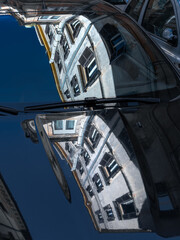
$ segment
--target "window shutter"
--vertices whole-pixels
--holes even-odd
[[[83,53],[79,60],[80,64],[84,67],[86,67],[90,61],[91,61],[94,56],[93,52],[87,47],[86,48]]]

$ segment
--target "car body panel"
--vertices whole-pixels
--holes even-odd
[[[173,7],[176,19],[177,30],[178,40],[177,46],[172,46],[174,45],[170,44],[165,40],[150,32],[145,29],[144,29],[150,36],[163,50],[172,62],[177,68],[180,72],[180,6],[178,1],[172,0],[171,1]],[[137,22],[143,28],[142,24],[144,17],[149,1],[150,0],[145,0],[145,1],[142,8]],[[125,13],[128,6],[132,1],[130,1],[127,6],[125,10]]]

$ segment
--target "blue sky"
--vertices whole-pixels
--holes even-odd
[[[56,89],[52,73],[48,62],[48,58],[45,52],[45,48],[40,46],[39,42],[36,35],[34,28],[28,29],[22,26],[19,26],[17,22],[14,18],[10,17],[0,17],[1,39],[1,56],[0,60],[1,72],[0,102],[21,102],[54,101],[58,101],[59,97]]]
[[[24,133],[20,125],[23,120],[34,117],[30,115],[25,117],[21,115],[17,117],[4,117],[0,118],[1,147],[1,153],[0,170],[15,199],[28,226],[30,232],[34,240],[52,240],[61,239],[72,240],[76,239],[81,240],[87,239],[100,240],[117,240],[121,239],[125,240],[164,239],[154,234],[99,234],[94,228],[90,216],[83,203],[83,199],[79,189],[65,161],[60,161],[63,168],[71,190],[72,198],[72,203],[70,204],[66,201],[57,182],[49,163],[44,150],[42,144],[34,144],[28,139],[24,137]],[[1,77],[0,100],[2,104],[14,102],[17,103],[33,103],[53,101],[59,101],[59,98],[49,64],[45,49],[41,47],[36,36],[34,29],[27,29],[21,26],[11,17],[0,17],[1,39]],[[174,239],[180,239],[179,237]]]

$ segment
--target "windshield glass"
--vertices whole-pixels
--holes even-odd
[[[161,239],[156,234],[148,235],[151,231],[163,236],[169,237],[180,235],[179,225],[180,217],[179,164],[180,149],[179,120],[179,75],[168,60],[142,30],[127,16],[109,4],[97,1],[50,1],[13,0],[9,1],[0,1],[1,53],[0,123],[1,143],[0,180],[0,240],[37,240],[74,239],[117,240],[121,237],[131,240],[135,238]],[[142,236],[138,232],[145,232]],[[117,231],[123,235],[115,234]],[[133,236],[130,232],[136,232]]]
[[[77,15],[66,15],[62,16],[58,24],[48,24],[35,27],[38,33],[49,54],[50,62],[53,68],[57,89],[62,101],[72,101],[81,100],[89,97],[106,98],[124,96],[159,96],[160,92],[169,90],[173,93],[177,86],[179,80],[164,57],[152,43],[133,22],[123,15],[113,10],[114,14],[110,16],[102,14],[102,12],[94,14]]]

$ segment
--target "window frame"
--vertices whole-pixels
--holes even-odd
[[[74,96],[75,97],[79,96],[81,93],[81,91],[79,83],[76,75],[74,75],[71,80],[70,84],[73,90]],[[79,91],[75,91],[77,90],[76,87],[78,87]]]
[[[66,23],[67,31],[69,34],[71,41],[72,44],[76,43],[75,42],[75,40],[78,36],[81,30],[82,26],[82,24],[79,19],[76,18]],[[74,29],[73,23],[78,21],[79,23],[78,22],[79,27],[78,25],[77,30],[76,28]]]
[[[55,120],[58,121],[62,121],[63,129],[61,130],[56,130],[54,126],[55,126],[55,121],[53,121],[52,122],[52,130],[54,135],[59,135],[63,134],[61,135],[68,134],[74,134],[76,131],[76,126],[77,120],[72,119],[68,119],[64,120],[60,119],[59,120]],[[67,129],[66,127],[67,121],[74,121],[74,128],[72,129]]]
[[[89,48],[91,47],[86,47],[86,48],[79,59],[80,66],[79,64],[79,70],[81,78],[83,89],[84,92],[87,91],[88,87],[90,87],[99,77],[101,73],[98,68],[97,61],[95,57],[94,52]],[[89,74],[89,69],[93,66],[92,65],[95,61],[95,66],[93,67],[94,71],[92,72],[90,72],[92,74]]]
[[[176,47],[178,46],[179,38],[179,32],[178,30],[179,26],[178,17],[175,6],[173,1],[170,0],[172,6],[172,10],[173,9],[176,22],[176,26],[177,38],[177,44],[173,44],[167,41],[167,39],[162,37],[163,36],[159,36],[153,32],[150,31],[146,29],[144,25],[143,26],[143,22],[145,18],[146,13],[148,9],[148,7],[150,3],[150,1],[152,1],[152,5],[155,0],[151,0],[147,1],[145,5],[144,10],[142,10],[141,22],[140,20],[139,23],[142,27],[146,31],[153,36],[158,39],[162,41],[167,44],[168,44],[168,46]]]
[[[100,164],[99,168],[105,181],[106,185],[109,185],[112,179],[119,173],[122,168],[119,164],[115,158],[112,154],[106,152],[103,156],[99,164]],[[108,164],[112,164],[114,161],[116,165],[114,165],[113,168],[116,166],[117,166],[115,171],[110,171],[109,168]],[[107,156],[107,160],[106,158]]]
[[[70,51],[70,49],[68,41],[66,36],[65,35],[64,33],[63,36],[61,38],[60,43],[63,49],[64,57],[64,61],[68,58]]]

